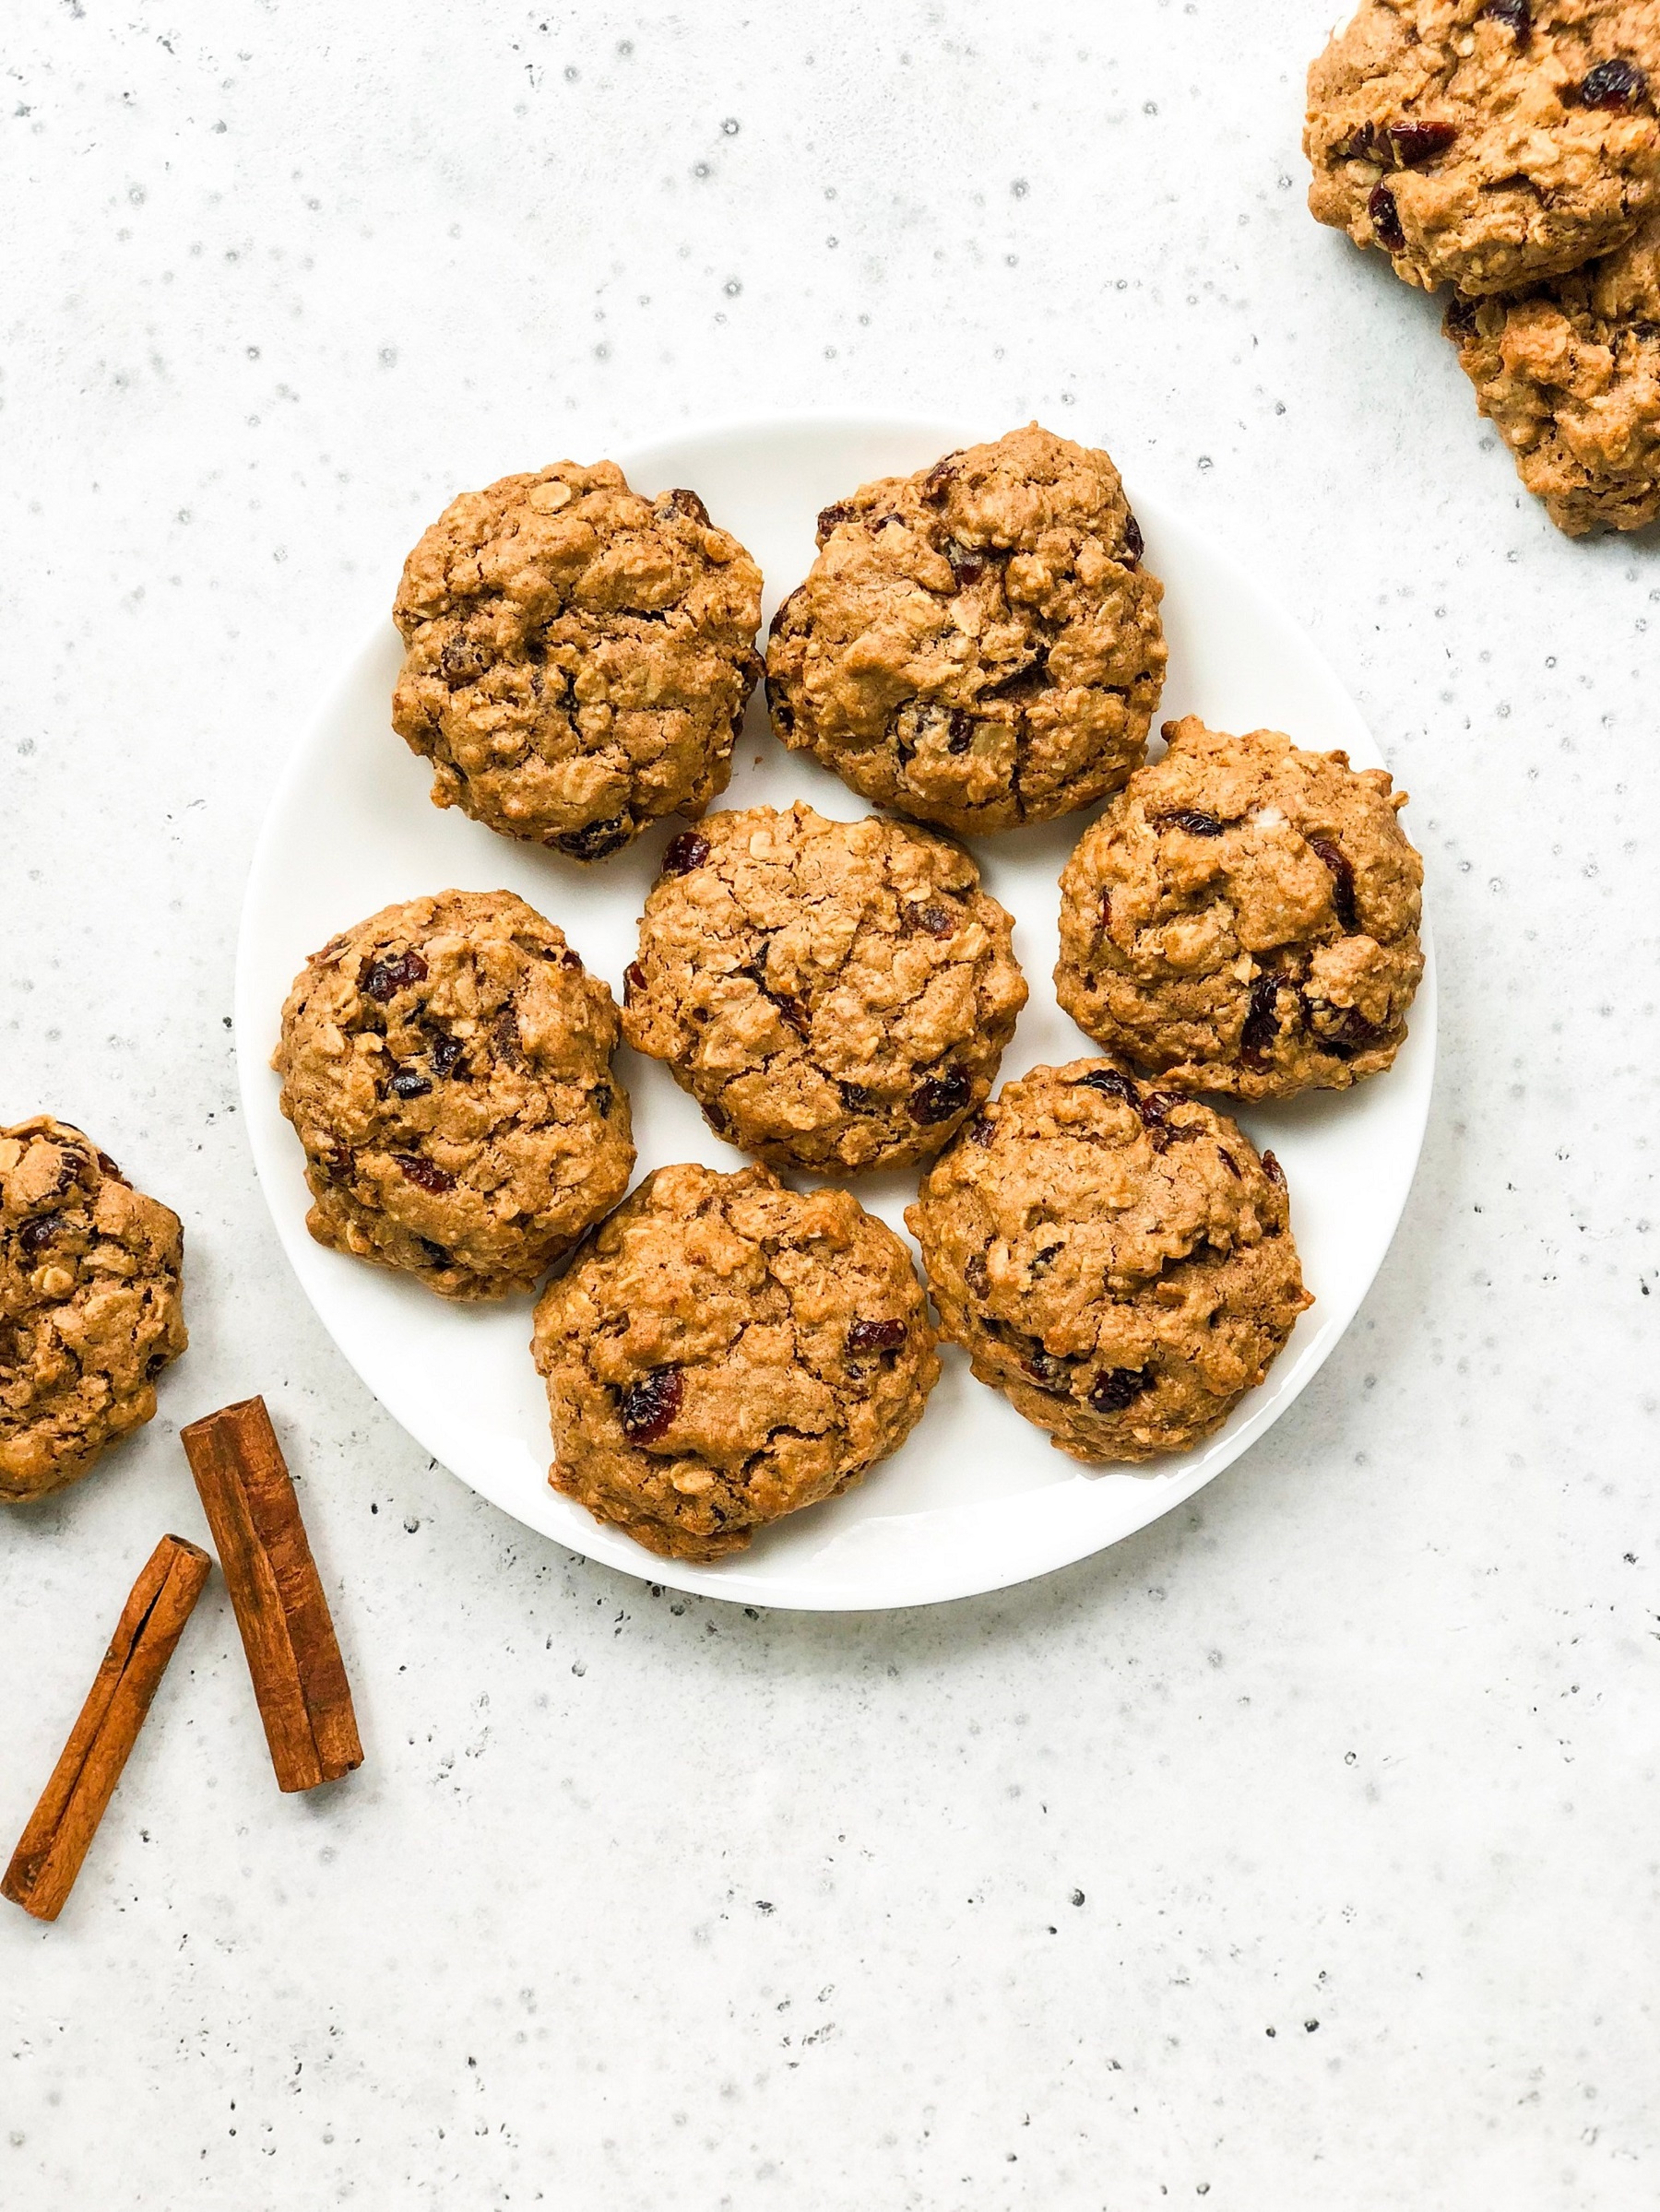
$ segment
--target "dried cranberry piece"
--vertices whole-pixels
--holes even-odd
[[[954,539],[948,541],[944,549],[946,559],[953,571],[954,580],[959,586],[971,586],[980,580],[990,564],[983,551],[963,546]]]
[[[916,927],[937,939],[945,939],[954,935],[957,926],[957,918],[946,907],[931,903],[907,909],[907,917]]]
[[[1140,1110],[1140,1094],[1134,1082],[1120,1071],[1111,1069],[1096,1069],[1080,1078],[1078,1087],[1086,1087],[1127,1104]]]
[[[662,857],[661,872],[682,876],[702,866],[707,859],[711,847],[707,838],[694,830],[678,834],[666,847]]]
[[[954,454],[946,456],[930,469],[920,487],[919,495],[924,503],[936,507],[943,506],[948,498],[950,486],[958,472],[954,465],[959,456]]]
[[[914,1121],[925,1126],[946,1120],[967,1106],[972,1097],[972,1086],[968,1075],[960,1069],[950,1069],[942,1076],[928,1080],[918,1087],[909,1103],[909,1110]]]
[[[451,640],[445,645],[440,655],[440,671],[448,689],[453,692],[475,680],[482,671],[483,658],[478,648],[466,641]]]
[[[1127,515],[1123,534],[1128,566],[1134,567],[1138,565],[1144,552],[1144,540],[1143,532],[1134,513],[1130,511]]]
[[[1276,1006],[1278,977],[1264,972],[1253,981],[1240,1038],[1242,1054],[1248,1061],[1259,1066],[1265,1064],[1281,1028]]]
[[[635,992],[644,990],[646,983],[645,972],[637,961],[630,964],[624,971],[624,989],[625,1000],[631,1000]]]
[[[969,1139],[982,1149],[989,1149],[994,1141],[996,1125],[985,1116],[979,1116],[970,1124],[966,1133]]]
[[[1341,926],[1346,933],[1353,933],[1358,927],[1353,865],[1334,840],[1320,837],[1310,837],[1309,844],[1334,877],[1333,904]]]
[[[399,1099],[407,1100],[430,1094],[433,1088],[431,1081],[415,1069],[400,1069],[392,1077],[389,1086],[391,1093]]]
[[[801,1000],[790,995],[767,993],[777,1008],[780,1019],[804,1040],[811,1035],[812,1019],[809,1010]]]
[[[1405,167],[1417,167],[1432,160],[1450,148],[1458,136],[1456,125],[1444,122],[1407,122],[1387,125],[1388,136],[1398,160]]]
[[[1236,1180],[1242,1179],[1242,1172],[1233,1156],[1225,1147],[1218,1145],[1217,1149],[1218,1156],[1223,1165]]]
[[[349,1180],[355,1171],[355,1153],[345,1146],[336,1145],[331,1147],[325,1165],[329,1179],[338,1184]]]
[[[1092,1387],[1088,1395],[1090,1406],[1098,1413],[1108,1414],[1122,1411],[1154,1386],[1155,1378],[1151,1369],[1113,1368],[1104,1373]]]
[[[1517,48],[1526,48],[1531,41],[1532,25],[1529,0],[1488,0],[1481,11],[1482,16],[1494,19],[1512,31]]]
[[[783,623],[789,609],[804,589],[805,586],[798,586],[780,601],[769,623],[769,636],[776,636]],[[823,519],[822,514],[820,519],[822,525]]]
[[[498,1058],[510,1067],[520,1070],[524,1065],[521,1042],[515,1006],[510,1002],[500,1011],[492,1026],[492,1041]]]
[[[984,1296],[989,1289],[989,1272],[983,1253],[970,1254],[965,1263],[964,1273],[966,1286],[975,1296]]]
[[[1068,1370],[1065,1362],[1040,1347],[1022,1363],[1023,1372],[1049,1394],[1068,1394]]]
[[[426,963],[419,952],[410,948],[399,954],[376,960],[363,977],[362,987],[366,995],[381,1004],[388,1003],[398,992],[426,979],[429,971]]]
[[[973,724],[971,717],[963,709],[954,708],[949,716],[947,751],[957,757],[968,751],[972,740]]]
[[[849,1112],[862,1112],[870,1110],[875,1103],[874,1094],[865,1086],[848,1081],[839,1081],[837,1086],[843,1105]]]
[[[35,1258],[52,1243],[63,1224],[61,1214],[48,1213],[31,1219],[25,1223],[19,1232],[18,1239],[19,1249],[26,1258]]]
[[[1263,1171],[1269,1181],[1281,1188],[1286,1187],[1286,1177],[1274,1151],[1265,1149],[1261,1155],[1261,1161]]]
[[[620,815],[587,824],[576,831],[554,836],[551,841],[556,848],[579,860],[589,861],[605,857],[620,849],[630,841],[633,826],[629,816]]]
[[[815,531],[821,546],[836,528],[852,519],[855,510],[850,502],[836,502],[819,511]],[[775,615],[774,623],[775,631],[778,617]],[[779,616],[784,611],[780,606]]]
[[[1370,121],[1361,124],[1352,137],[1339,147],[1334,148],[1334,157],[1340,160],[1376,160],[1381,158],[1376,128]]]
[[[906,1322],[895,1318],[875,1320],[860,1319],[853,1322],[847,1334],[846,1348],[849,1356],[860,1356],[895,1349],[905,1342],[907,1331]]]
[[[595,1086],[591,1095],[592,1103],[601,1118],[609,1118],[614,1102],[613,1091],[610,1085],[602,1083]]]
[[[439,1165],[418,1155],[392,1154],[393,1161],[406,1178],[432,1195],[441,1194],[455,1189],[456,1178]]]
[[[1379,243],[1392,254],[1405,251],[1406,242],[1394,196],[1387,185],[1381,183],[1372,191],[1368,201],[1368,210]]]
[[[1581,82],[1575,97],[1578,104],[1593,110],[1621,111],[1632,107],[1646,97],[1649,84],[1645,74],[1641,68],[1622,58],[1615,57],[1595,65]]]
[[[436,1039],[432,1051],[431,1063],[434,1073],[441,1078],[448,1078],[454,1073],[463,1056],[464,1048],[462,1041],[454,1035],[445,1035]]]
[[[573,948],[567,947],[560,951],[558,957],[561,965],[568,969],[579,971],[584,967],[580,954]],[[551,953],[543,957],[551,957]]]
[[[630,1441],[639,1446],[658,1441],[671,1424],[682,1404],[684,1393],[683,1370],[672,1366],[658,1366],[629,1385],[622,1393],[618,1410],[622,1425]]]
[[[684,488],[678,488],[662,494],[658,503],[706,527],[710,526],[710,517],[703,501],[695,492]]]
[[[1161,816],[1159,827],[1177,827],[1194,836],[1212,839],[1222,835],[1225,826],[1219,818],[1206,810],[1191,809],[1179,810]]]

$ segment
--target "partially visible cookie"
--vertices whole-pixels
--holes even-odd
[[[1088,1035],[1178,1090],[1215,1090],[1250,1099],[1285,1098],[1309,1088],[1343,1088],[1390,1067],[1406,1035],[1405,1017],[1424,967],[1418,939],[1423,864],[1396,820],[1405,800],[1383,770],[1352,770],[1344,752],[1305,752],[1275,730],[1229,736],[1191,717],[1167,727],[1168,753],[1138,773],[1081,840],[1061,876],[1061,954],[1054,977],[1061,1004]]]
[[[775,615],[767,655],[767,692],[776,731],[790,749],[810,750],[865,798],[966,834],[1002,830],[1085,807],[1119,787],[1142,758],[1168,657],[1158,611],[1163,586],[1141,567],[1143,538],[1109,455],[1052,435],[1036,425],[954,454],[914,476],[873,480],[820,514],[818,560]]]
[[[156,1411],[155,1378],[187,1345],[182,1306],[182,1228],[172,1211],[133,1189],[115,1164],[77,1130],[46,1115],[0,1130],[0,1501],[16,1502],[49,1493],[83,1476],[107,1447],[150,1419]]]
[[[1027,992],[1012,951],[1012,917],[980,886],[978,870],[964,848],[939,834],[890,820],[830,821],[800,800],[781,813],[767,807],[715,814],[670,842],[641,924],[638,962],[629,970],[622,1026],[633,1047],[666,1062],[723,1138],[770,1161],[824,1174],[909,1165],[935,1153],[987,1094]]]
[[[1660,220],[1651,220],[1629,244],[1525,297],[1453,301],[1444,325],[1476,389],[1479,410],[1495,422],[1528,490],[1543,500],[1553,521],[1569,535],[1642,528],[1660,515]]]
[[[738,540],[714,526],[696,493],[677,489],[650,501],[632,491],[617,465],[565,462],[458,497],[426,532],[407,561],[393,614],[408,648],[392,704],[396,730],[434,766],[432,798],[506,834],[591,860],[622,847],[661,815],[698,815],[727,784],[734,739],[761,666],[755,648],[762,578]]]
[[[1472,295],[1505,291],[1571,268],[1626,242],[1660,195],[1660,127],[1654,101],[1660,83],[1660,4],[1655,0],[1367,0],[1310,68],[1305,148],[1314,170],[1309,206],[1318,219],[1388,254],[1397,275],[1429,290],[1448,281]]]
[[[551,1483],[659,1555],[711,1561],[747,1546],[762,1527],[848,1488],[900,1445],[919,1418],[940,1369],[923,1294],[902,1240],[843,1190],[790,1191],[764,1165],[724,1176],[697,1165],[673,1165],[651,1175],[544,1294],[536,1309],[533,1354],[547,1384],[557,1455]]]
[[[1120,1060],[1098,1059],[1038,1069],[1011,1083],[930,1170],[906,1219],[919,1240],[944,1334],[967,1351],[974,1370],[1065,1450],[1088,1461],[1137,1462],[1188,1449],[1220,1425],[1242,1395],[1261,1383],[1310,1298],[1303,1288],[1283,1176],[1272,1153],[1258,1154],[1234,1123],[1195,1100],[1144,1086]]]
[[[318,1242],[406,1272],[447,1298],[490,1298],[531,1287],[622,1195],[634,1164],[628,1098],[610,1062],[618,1036],[617,1013],[607,985],[588,974],[561,931],[513,893],[447,892],[391,906],[333,939],[307,963],[287,1000],[274,1066],[282,1078],[281,1106],[302,1143],[313,1203],[306,1224]]]

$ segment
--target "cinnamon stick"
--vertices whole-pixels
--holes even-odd
[[[212,1567],[207,1552],[171,1533],[163,1537],[127,1597],[118,1626],[74,1728],[0,1884],[0,1893],[42,1921],[54,1921],[65,1904],[141,1728],[157,1688]]]
[[[301,1792],[338,1778],[362,1764],[363,1757],[346,1674],[325,1593],[311,1553],[294,1489],[264,1401],[255,1396],[184,1427],[180,1435],[205,1508],[235,1611],[279,1786],[284,1792]]]

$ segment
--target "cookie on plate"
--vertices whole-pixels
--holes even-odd
[[[565,462],[458,497],[426,532],[407,561],[393,613],[407,647],[393,702],[395,729],[433,765],[433,798],[505,834],[590,860],[622,848],[659,816],[698,815],[727,784],[734,739],[761,666],[756,650],[761,573],[737,539],[714,526],[696,493],[678,489],[648,500],[632,491],[617,465]]]
[[[1476,389],[1479,410],[1493,420],[1512,454],[1524,486],[1543,500],[1553,522],[1569,535],[1642,528],[1660,515],[1660,219],[1616,252],[1523,298],[1453,301],[1444,325]]]
[[[182,1228],[168,1207],[133,1189],[115,1164],[76,1128],[42,1115],[0,1130],[0,1501],[19,1502],[57,1489],[83,1476],[107,1447],[150,1419],[156,1411],[155,1378],[187,1347],[182,1307]]]
[[[626,1189],[634,1160],[628,1097],[611,1066],[619,1023],[609,987],[587,973],[561,931],[513,893],[449,891],[391,906],[333,939],[307,963],[286,1001],[274,1066],[282,1078],[281,1106],[303,1145],[313,1204],[306,1224],[317,1242],[408,1273],[446,1298],[490,1298],[529,1288],[609,1210]]]
[[[1137,1462],[1188,1449],[1219,1425],[1242,1395],[1262,1382],[1310,1297],[1303,1288],[1283,1175],[1271,1152],[1259,1156],[1234,1123],[1194,1099],[1145,1087],[1122,1062],[1104,1058],[1038,1069],[1011,1083],[930,1170],[906,1219],[919,1240],[943,1333],[967,1351],[976,1376],[1001,1390],[1061,1449],[1087,1461]]]
[[[1141,761],[1168,658],[1158,611],[1163,586],[1142,568],[1143,538],[1109,455],[1052,435],[1036,425],[952,455],[916,475],[870,482],[818,516],[819,555],[807,578],[777,610],[767,654],[767,691],[775,728],[788,747],[811,751],[865,798],[968,834],[1046,820],[1091,804],[1120,786]]]
[[[1272,729],[1230,736],[1191,717],[1167,727],[1168,753],[1138,773],[1081,840],[1061,876],[1061,954],[1054,977],[1061,1004],[1088,1035],[1178,1090],[1215,1090],[1249,1099],[1287,1098],[1308,1088],[1342,1088],[1388,1069],[1406,1036],[1406,1013],[1424,969],[1418,938],[1423,863],[1396,820],[1406,799],[1383,770],[1352,770],[1344,752],[1309,753]]]
[[[848,1488],[901,1444],[919,1418],[940,1369],[923,1294],[902,1240],[844,1190],[790,1191],[764,1165],[725,1175],[691,1164],[658,1169],[617,1211],[537,1305],[533,1344],[536,1365],[546,1378],[556,1451],[552,1484],[659,1555],[710,1561],[747,1546],[762,1527]]]
[[[977,865],[960,846],[937,834],[889,820],[830,821],[800,800],[780,813],[768,807],[715,814],[670,842],[640,927],[639,957],[627,975],[622,1032],[634,1048],[666,1062],[721,1136],[763,1158],[824,1174],[906,1165],[933,1155],[987,1095],[1027,992],[1011,948],[1012,918],[981,887]]]
[[[1620,246],[1660,197],[1660,127],[1654,99],[1660,81],[1660,6],[1655,0],[1367,0],[1310,68],[1305,148],[1314,171],[1309,206],[1318,219],[1388,254],[1398,277],[1430,290],[1448,281],[1470,295],[1512,290]]]

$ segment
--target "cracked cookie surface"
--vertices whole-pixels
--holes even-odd
[[[1027,992],[1011,949],[1012,917],[982,888],[974,860],[951,839],[891,820],[831,821],[801,801],[780,812],[767,807],[716,814],[671,841],[640,926],[639,957],[627,978],[622,1030],[633,1047],[666,1062],[723,1138],[766,1159],[824,1174],[906,1165],[933,1155],[987,1095]]]
[[[429,1289],[454,1299],[487,1298],[531,1287],[624,1192],[634,1162],[628,1098],[610,1066],[619,1025],[609,987],[587,973],[560,930],[513,893],[450,891],[390,906],[333,940],[310,960],[289,995],[274,1066],[282,1079],[281,1107],[302,1143],[313,1201],[306,1224],[317,1242],[412,1274]]]
[[[1405,800],[1383,770],[1353,771],[1344,752],[1309,753],[1271,729],[1231,737],[1191,717],[1167,727],[1168,753],[1141,770],[1081,840],[1061,875],[1061,955],[1054,976],[1060,1003],[1089,1035],[1179,1090],[1215,1090],[1249,1099],[1286,1098],[1308,1088],[1341,1088],[1389,1068],[1406,1035],[1405,1017],[1420,977],[1421,860],[1396,820]]]
[[[810,750],[864,798],[967,834],[1002,830],[1084,808],[1120,787],[1141,758],[1167,666],[1158,581],[1141,567],[1142,538],[1109,455],[1051,435],[1035,423],[992,443],[965,449],[912,476],[871,481],[819,515],[817,558],[806,580],[777,609],[767,650],[767,692],[775,728],[787,747]]]
[[[724,1175],[690,1164],[658,1169],[610,1219],[537,1305],[532,1350],[547,1384],[556,1451],[552,1485],[659,1555],[710,1561],[745,1547],[762,1527],[848,1488],[901,1444],[919,1417],[940,1368],[923,1293],[903,1241],[843,1189],[793,1192],[763,1165]]]
[[[592,860],[627,845],[653,820],[676,812],[695,817],[727,784],[735,735],[762,666],[755,649],[762,581],[758,567],[734,538],[713,526],[696,493],[677,489],[649,501],[632,491],[617,465],[564,462],[457,497],[423,536],[407,561],[393,613],[407,647],[392,705],[395,729],[433,765],[433,797],[505,834]]]
[[[1636,238],[1614,253],[1524,297],[1453,302],[1444,325],[1476,389],[1479,411],[1492,420],[1512,453],[1524,486],[1543,501],[1554,523],[1569,535],[1642,528],[1660,515],[1660,219],[1651,219]]]
[[[1283,1177],[1271,1153],[1260,1157],[1234,1123],[1196,1100],[1147,1086],[1121,1061],[1105,1057],[1038,1069],[1010,1084],[930,1170],[906,1220],[919,1242],[943,1333],[968,1352],[974,1372],[1076,1458],[1132,1463],[1187,1449],[1219,1425],[1240,1397],[1262,1382],[1310,1299],[1302,1285]]]
[[[1448,281],[1470,295],[1503,291],[1572,267],[1627,241],[1660,195],[1660,129],[1654,101],[1660,85],[1660,4],[1655,0],[1367,0],[1310,68],[1305,148],[1314,171],[1309,204],[1317,219],[1389,254],[1397,276],[1430,290]]]
[[[0,1501],[20,1501],[58,1489],[85,1474],[107,1447],[150,1419],[156,1411],[155,1378],[187,1347],[182,1307],[182,1228],[168,1207],[133,1189],[114,1163],[76,1128],[42,1115],[0,1130]]]

